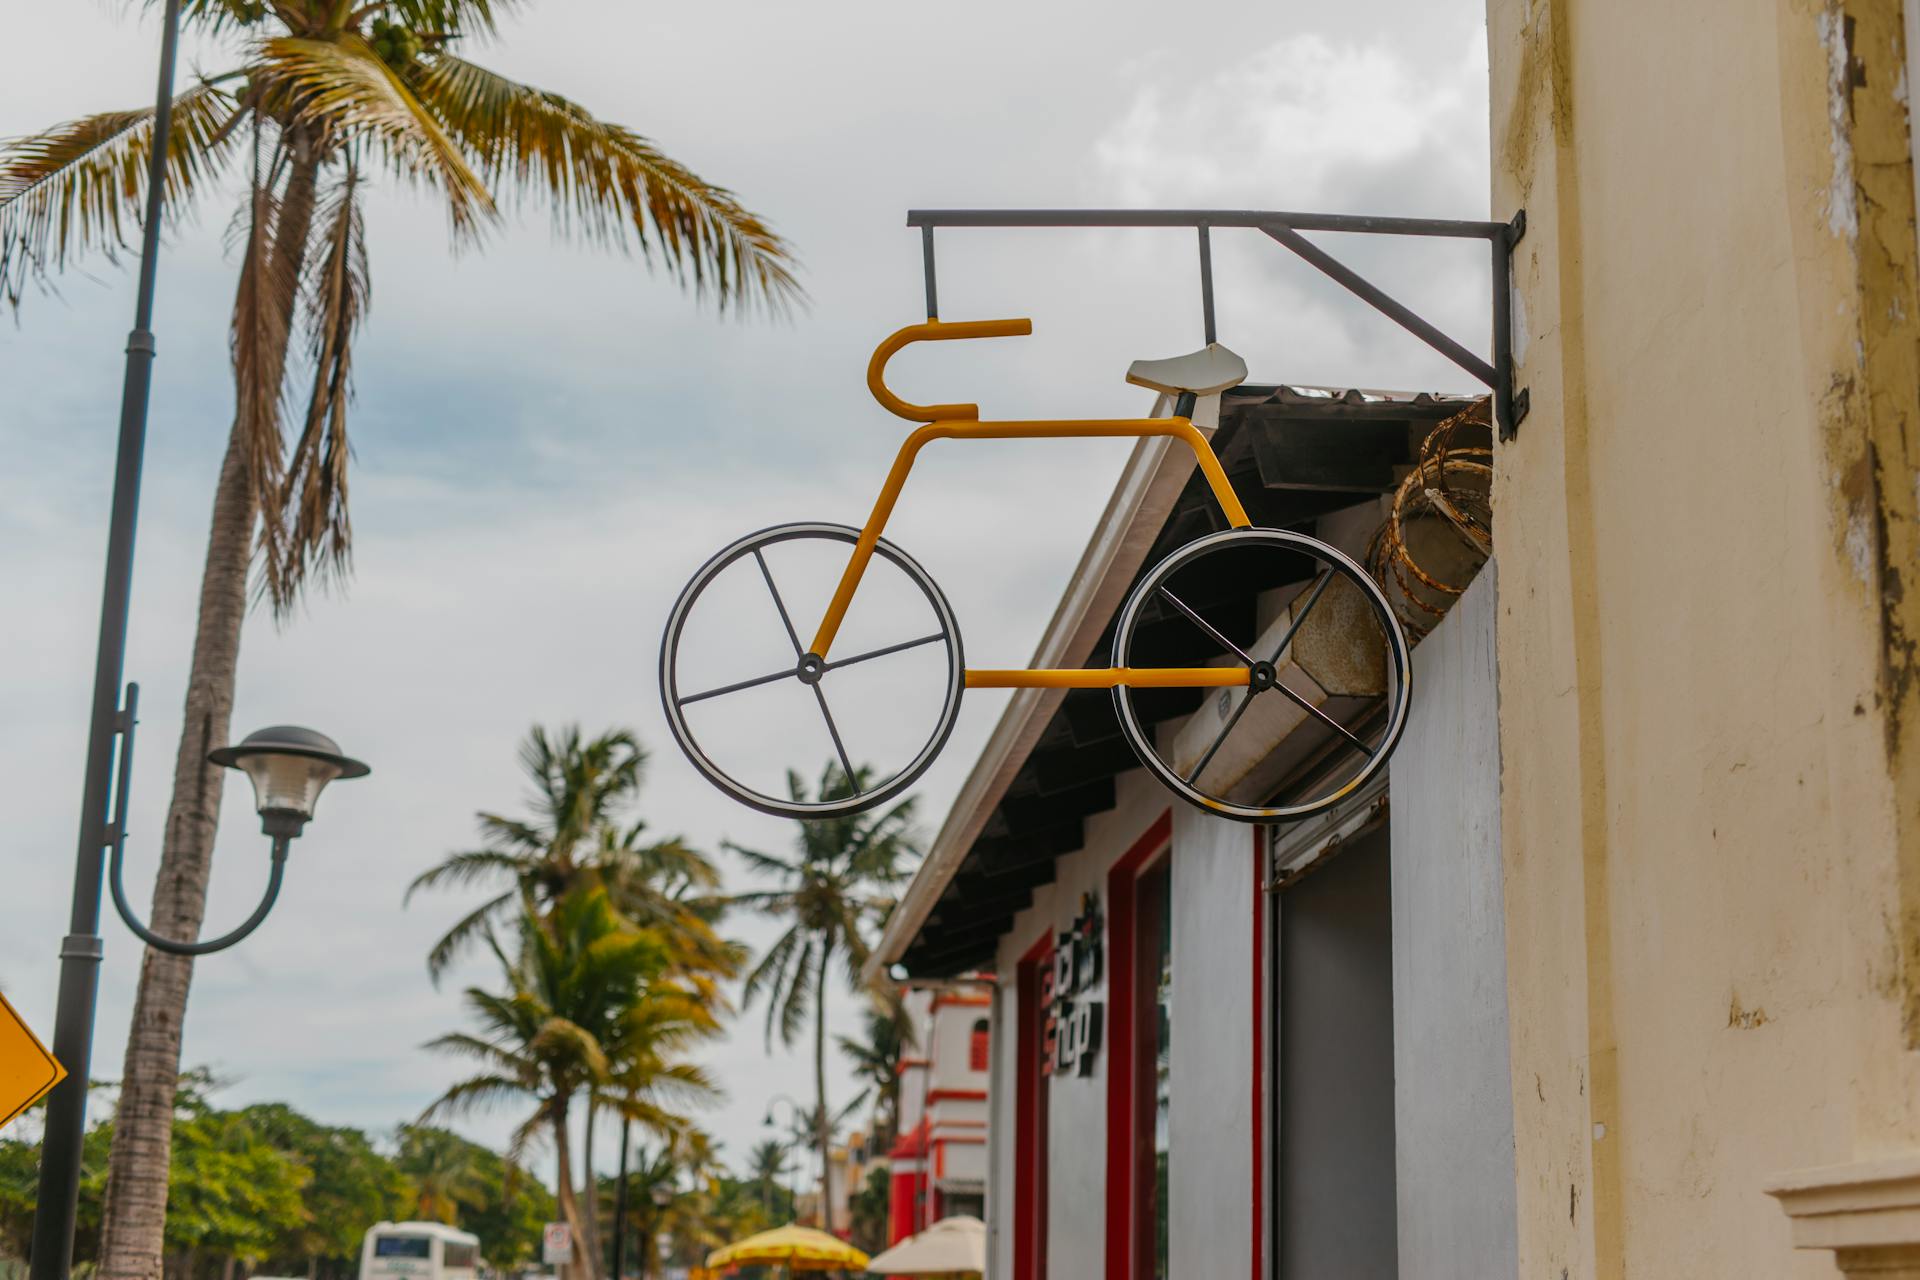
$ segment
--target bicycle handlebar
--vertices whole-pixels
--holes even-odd
[[[916,423],[979,420],[979,407],[973,404],[917,405],[902,400],[886,387],[884,381],[885,368],[892,356],[909,344],[920,341],[963,339],[1031,335],[1031,319],[1018,319],[948,322],[934,320],[904,327],[888,337],[876,349],[868,367],[867,384],[879,404],[895,415]]]

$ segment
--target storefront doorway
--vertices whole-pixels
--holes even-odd
[[[1391,882],[1388,831],[1384,824],[1349,844],[1281,891],[1269,917],[1273,932],[1270,1028],[1273,1064],[1269,1149],[1272,1160],[1272,1273],[1276,1280],[1303,1280],[1336,1275],[1349,1280],[1394,1280],[1397,1276]]]

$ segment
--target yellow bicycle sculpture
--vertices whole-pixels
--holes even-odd
[[[864,526],[792,523],[752,533],[720,551],[689,580],[670,613],[661,650],[661,691],[670,731],[695,767],[723,792],[765,813],[804,819],[840,818],[881,804],[908,788],[935,759],[953,728],[965,688],[1112,689],[1119,727],[1141,763],[1178,795],[1210,813],[1251,822],[1285,821],[1323,810],[1350,795],[1383,768],[1405,725],[1411,694],[1408,643],[1383,592],[1361,567],[1334,547],[1299,533],[1254,527],[1205,436],[1188,417],[982,421],[975,404],[913,405],[884,385],[890,357],[913,342],[1028,335],[1029,319],[911,324],[882,341],[868,366],[868,387],[883,408],[918,425],[901,448]],[[881,536],[918,454],[929,441],[1148,436],[1173,437],[1189,447],[1229,527],[1179,547],[1138,579],[1117,618],[1106,667],[969,670],[964,664],[958,626],[945,598],[924,569]],[[692,727],[690,707],[719,708],[724,698],[758,689],[808,690],[848,784],[809,800],[792,784],[786,797],[717,763]],[[903,764],[879,773],[857,768],[823,687],[834,672],[918,650],[941,655],[945,687],[927,733]],[[731,569],[765,583],[793,661],[742,680],[683,683],[683,665],[697,665],[725,647],[692,637],[695,610]],[[1309,616],[1335,582],[1349,613],[1369,614],[1378,643],[1379,686],[1351,727],[1325,709],[1337,701],[1285,661]],[[1225,748],[1248,713],[1269,705],[1295,720],[1312,720],[1330,754],[1351,756],[1351,769],[1323,765],[1306,795],[1244,795],[1250,781]],[[837,658],[832,655],[853,601],[877,558],[895,570],[932,615],[934,630]],[[804,643],[766,554],[778,545],[852,546],[810,640]],[[1141,711],[1136,690],[1221,689],[1211,723],[1173,743]],[[1146,648],[1141,632],[1169,622],[1196,628],[1217,648],[1225,665],[1161,666],[1131,661]],[[1208,602],[1232,598],[1237,582],[1291,582],[1269,605],[1270,624],[1249,640],[1230,639],[1231,624],[1207,618]],[[735,734],[755,757],[798,740],[757,713],[734,712]],[[1207,584],[1192,596],[1184,583]]]

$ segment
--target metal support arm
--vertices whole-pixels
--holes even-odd
[[[1511,254],[1526,229],[1523,210],[1509,222],[1364,216],[1250,210],[915,210],[908,213],[908,226],[921,228],[928,319],[937,318],[934,230],[940,227],[1005,228],[1179,227],[1197,229],[1199,240],[1203,334],[1210,345],[1216,338],[1210,231],[1221,227],[1259,229],[1490,387],[1501,441],[1512,440],[1529,407],[1526,390],[1513,386]],[[1300,234],[1307,231],[1485,240],[1491,245],[1492,270],[1491,362],[1485,361]]]

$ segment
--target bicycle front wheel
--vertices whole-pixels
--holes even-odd
[[[1212,690],[1194,709],[1191,691],[1119,687],[1112,692],[1119,725],[1143,765],[1179,796],[1209,813],[1246,822],[1289,822],[1329,809],[1351,796],[1384,769],[1404,729],[1412,697],[1408,641],[1384,594],[1366,571],[1336,548],[1305,535],[1274,529],[1234,529],[1195,540],[1168,555],[1133,588],[1116,623],[1111,660],[1119,667],[1191,666],[1197,652],[1249,668],[1249,686]]]
[[[842,818],[887,802],[913,784],[933,762],[954,726],[964,685],[964,664],[958,626],[943,594],[923,567],[885,540],[879,542],[826,659],[806,648],[859,538],[859,530],[838,524],[798,523],[768,528],[742,538],[713,557],[689,580],[669,614],[661,649],[660,688],[669,731],[694,767],[719,790],[764,813],[800,819]],[[825,761],[828,781],[810,798],[802,781],[818,776]]]

